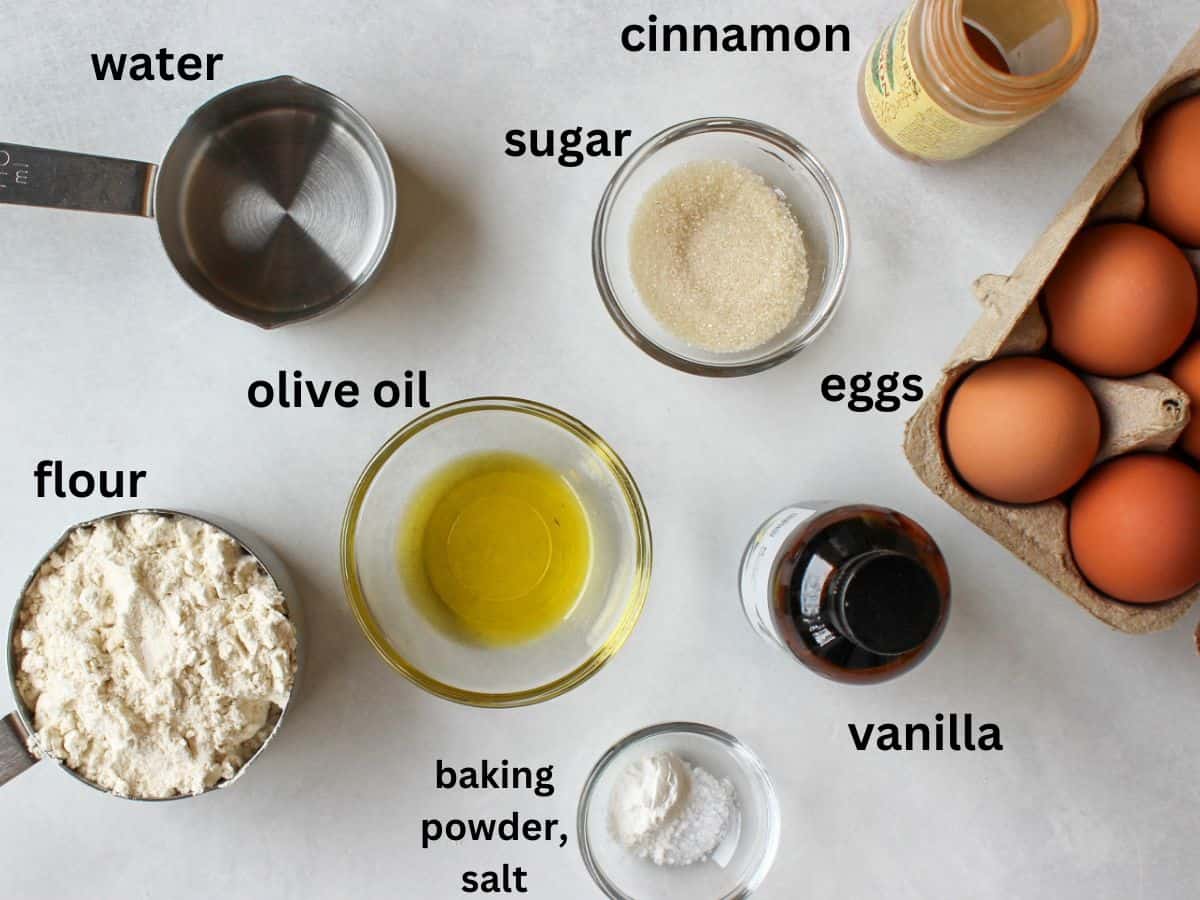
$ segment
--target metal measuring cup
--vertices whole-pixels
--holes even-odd
[[[316,317],[351,299],[376,272],[390,242],[396,214],[396,185],[386,148],[364,117],[337,96],[288,75],[241,85],[215,97],[193,113],[171,145],[161,165],[0,143],[0,203],[155,217],[163,246],[179,274],[198,294],[222,312],[268,329]]]
[[[274,581],[283,596],[286,613],[296,633],[296,668],[290,693],[264,741],[231,777],[218,782],[201,793],[207,794],[232,784],[260,757],[277,732],[287,712],[294,704],[304,660],[304,626],[298,593],[282,561],[257,536],[252,536],[253,544],[246,542],[240,530],[237,535],[225,524],[208,516],[174,510],[145,508],[126,510],[94,518],[69,527],[39,561],[26,581],[16,602],[7,633],[7,662],[10,685],[17,709],[0,720],[0,786],[45,758],[56,763],[60,769],[84,784],[108,796],[120,796],[94,783],[53,756],[38,757],[29,747],[29,737],[34,733],[33,712],[24,701],[18,689],[15,637],[25,596],[44,564],[77,529],[91,527],[101,522],[144,513],[172,518],[183,517],[206,524],[234,540]],[[147,803],[183,799],[201,795],[183,794],[164,798],[123,798]]]

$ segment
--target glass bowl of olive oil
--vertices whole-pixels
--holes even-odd
[[[631,473],[608,444],[583,423],[552,407],[516,398],[488,397],[461,401],[429,411],[393,435],[369,462],[353,490],[342,527],[341,568],[349,605],[368,639],[390,665],[423,688],[445,699],[476,706],[511,707],[541,702],[567,692],[594,674],[623,645],[640,616],[648,589],[652,556],[651,532],[645,506]]]

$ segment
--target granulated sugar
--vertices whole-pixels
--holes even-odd
[[[769,342],[792,323],[804,304],[808,281],[808,269],[802,231],[784,199],[757,173],[736,163],[715,160],[688,163],[668,173],[647,192],[636,213],[630,233],[631,270],[635,284],[650,312],[672,333],[696,347],[715,352],[745,351]]]

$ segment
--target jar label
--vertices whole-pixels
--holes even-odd
[[[771,605],[773,598],[773,578],[777,562],[790,537],[801,524],[816,515],[816,510],[799,507],[787,507],[767,520],[753,537],[742,564],[740,588],[744,609],[753,627],[763,636],[774,643],[785,646],[775,628],[771,614]]]
[[[916,3],[880,36],[870,50],[863,68],[863,92],[871,115],[881,130],[902,150],[925,160],[944,161],[965,158],[1016,130],[1024,121],[995,125],[970,122],[953,115],[935,102],[916,75],[910,53],[910,28]]]

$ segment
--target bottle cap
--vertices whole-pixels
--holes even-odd
[[[938,586],[928,571],[912,557],[890,550],[879,550],[863,554],[844,565],[837,578],[835,599],[847,637],[864,649],[880,655],[898,655],[914,650],[927,640],[937,628],[943,606]]]

